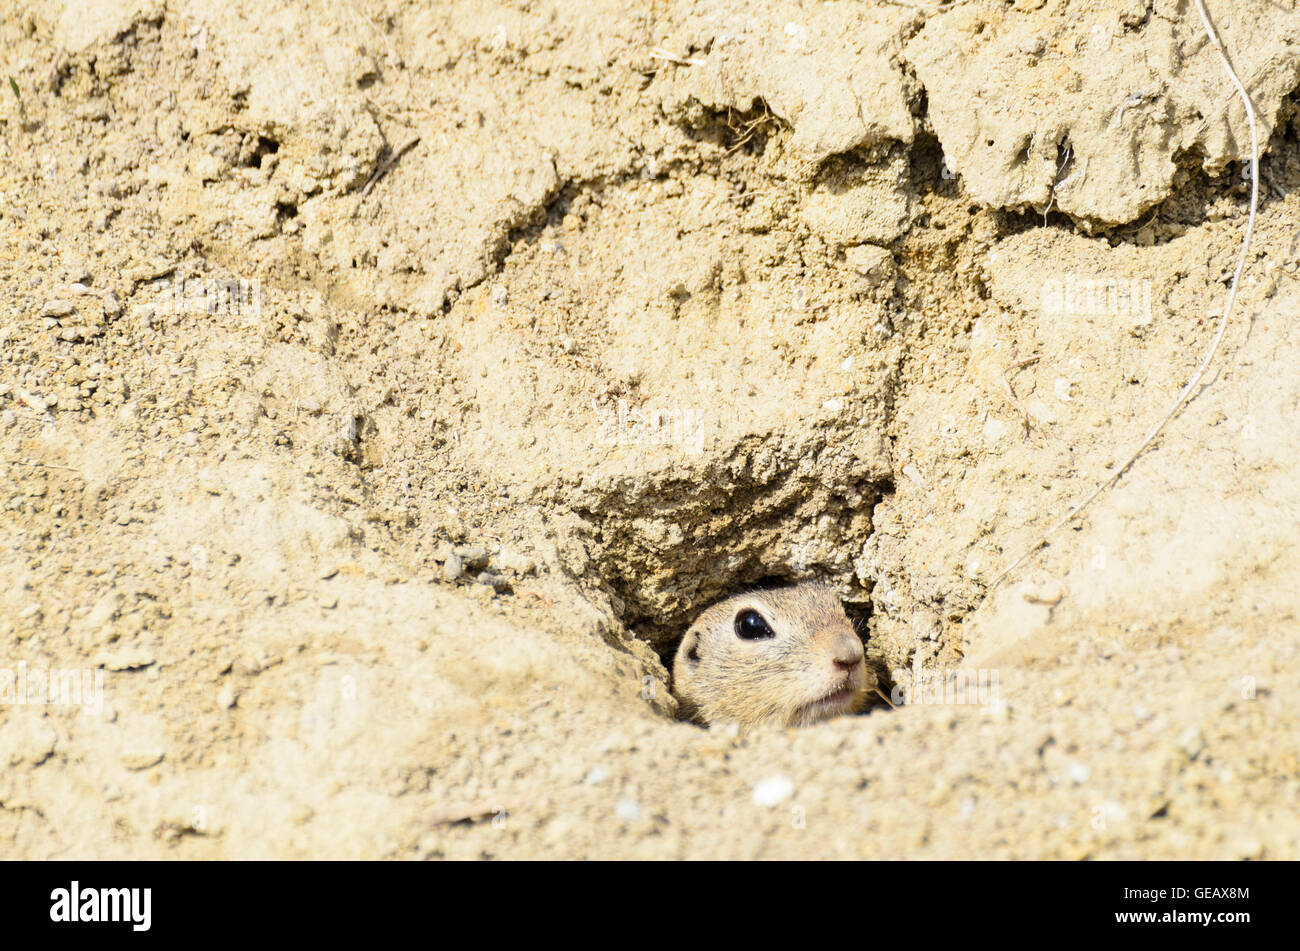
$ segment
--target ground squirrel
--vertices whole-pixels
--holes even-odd
[[[746,727],[770,721],[796,727],[858,710],[875,681],[865,664],[863,646],[832,587],[821,583],[807,582],[791,586],[739,594],[706,609],[688,629],[677,650],[673,665],[673,687],[684,715],[705,723],[734,722]]]

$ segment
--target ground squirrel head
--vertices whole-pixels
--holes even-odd
[[[689,628],[678,647],[673,664],[673,688],[685,714],[705,723],[734,722],[746,727],[769,721],[797,727],[858,710],[875,679],[865,666],[863,646],[832,587],[808,581],[793,586],[738,594],[705,610]]]

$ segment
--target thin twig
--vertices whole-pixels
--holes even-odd
[[[706,61],[702,59],[693,57],[684,57],[676,55],[660,47],[655,47],[649,54],[651,58],[662,60],[673,63],[677,65],[692,66],[698,66],[705,65]]]
[[[1225,334],[1240,282],[1247,260],[1258,208],[1259,158],[1257,120],[1249,94],[1233,67],[1223,44],[1214,29],[1202,0],[1195,0],[1195,4],[1210,42],[1218,52],[1224,66],[1243,104],[1249,124],[1251,143],[1250,165],[1251,183],[1249,213],[1240,253],[1216,333],[1198,368],[1169,409],[1122,465],[1056,523],[1050,527],[1032,547],[999,574],[988,587],[986,596],[1049,541],[1050,536],[1070,522],[1125,473],[1158,436],[1167,424],[1187,402],[1204,377],[1209,365],[1217,354]]]
[[[40,468],[69,471],[80,474],[80,470],[74,467],[33,461],[15,460],[10,460],[8,464]]]
[[[939,13],[966,2],[966,0],[937,0],[933,3],[909,2],[909,0],[879,0],[884,4],[904,7],[929,13]]]
[[[370,192],[378,181],[397,163],[403,155],[419,143],[420,137],[416,136],[398,149],[383,163],[378,167],[360,193],[360,197],[364,199]]]
[[[1037,363],[1041,359],[1040,354],[1015,361],[999,373],[999,381],[1002,386],[1003,394],[1015,410],[1019,412],[1023,418],[1025,434],[1029,434],[1031,426],[1031,419],[1029,411],[1018,399],[1011,385],[1008,373],[1012,373],[1027,366]]]

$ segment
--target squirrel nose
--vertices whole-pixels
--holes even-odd
[[[864,655],[862,644],[856,637],[846,635],[838,641],[834,655],[834,663],[837,669],[849,671],[857,667],[862,660]]]

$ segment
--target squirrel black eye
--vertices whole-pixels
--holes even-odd
[[[752,640],[771,638],[775,636],[774,632],[761,614],[753,609],[740,612],[735,619],[734,626],[736,635],[741,639]]]

